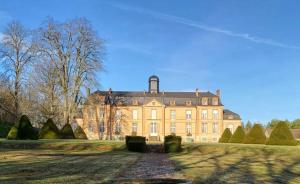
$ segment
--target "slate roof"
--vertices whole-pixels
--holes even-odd
[[[231,111],[227,109],[224,109],[223,114],[223,119],[226,120],[241,120],[240,116],[238,114]]]
[[[198,92],[198,96],[197,97],[196,92],[166,92],[152,93],[141,91],[112,91],[112,92],[111,96],[115,99],[116,98],[120,99],[120,101],[126,105],[128,104],[132,104],[132,101],[135,100],[137,101],[139,105],[144,104],[154,99],[168,106],[168,104],[169,106],[171,101],[175,101],[176,106],[185,106],[187,101],[191,101],[191,105],[194,106],[198,105],[202,105],[202,98],[206,97],[208,100],[208,105],[212,105],[212,98],[217,96],[218,100],[218,106],[223,106],[219,97],[216,95],[210,92]],[[104,96],[108,96],[109,92],[110,91],[99,91],[99,90],[91,94],[91,96],[98,96],[96,95]]]

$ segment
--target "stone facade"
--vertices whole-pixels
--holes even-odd
[[[108,139],[111,137],[114,139],[123,139],[127,135],[136,135],[145,136],[148,140],[159,141],[163,141],[165,135],[175,134],[182,137],[183,141],[204,142],[217,142],[225,128],[229,128],[232,132],[242,123],[239,115],[224,108],[220,96],[220,90],[217,90],[215,94],[208,92],[201,92],[197,90],[194,92],[163,92],[159,91],[159,79],[156,75],[149,78],[149,86],[148,91],[135,92],[123,91],[96,91],[88,97],[83,109],[83,120],[81,125],[89,139]]]

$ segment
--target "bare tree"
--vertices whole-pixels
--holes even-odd
[[[95,76],[95,72],[102,68],[102,62],[101,55],[103,51],[102,42],[86,19],[82,18],[78,18],[64,23],[58,23],[51,19],[47,20],[44,25],[39,31],[39,50],[49,61],[53,62],[57,75],[63,102],[63,110],[64,122],[68,123],[77,110],[77,108],[81,101],[81,88],[96,84]]]
[[[4,61],[2,63],[5,69],[6,74],[8,74],[9,78],[13,84],[13,88],[12,93],[14,104],[14,112],[16,118],[20,115],[20,98],[21,94],[22,80],[24,76],[24,71],[28,68],[29,64],[33,59],[35,55],[35,44],[32,43],[30,31],[26,29],[22,24],[16,21],[11,21],[7,26],[4,32],[4,36],[0,42],[1,46],[0,47],[0,61]]]

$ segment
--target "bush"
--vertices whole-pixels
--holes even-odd
[[[15,126],[13,126],[10,130],[7,136],[7,139],[10,140],[16,140],[18,137],[17,138],[18,134],[18,128]]]
[[[242,127],[240,126],[238,126],[234,133],[229,140],[229,143],[242,143],[244,139],[245,135],[245,133]]]
[[[179,136],[171,135],[167,135],[169,136],[165,136],[164,141],[164,151],[167,153],[173,152],[177,152],[181,151],[181,142],[182,138]]]
[[[67,123],[62,129],[60,133],[62,139],[75,139],[74,133],[70,124]]]
[[[296,145],[297,143],[297,142],[293,136],[288,126],[285,122],[281,121],[282,122],[279,122],[273,131],[272,131],[270,136],[266,144],[269,145]]]
[[[259,124],[255,124],[252,128],[246,135],[243,141],[244,144],[265,144],[266,142],[266,137],[263,130],[262,126]]]
[[[46,123],[43,126],[40,132],[39,138],[42,139],[58,139],[60,138],[59,131],[57,127],[54,123],[52,119],[48,119]]]
[[[4,122],[0,121],[0,138],[6,138],[9,132],[12,127],[11,125],[6,122]]]
[[[38,138],[38,129],[34,128],[31,124],[30,120],[29,119],[26,115],[22,115],[18,124],[18,133],[17,137],[20,139],[28,139],[37,140]]]
[[[126,136],[125,139],[127,148],[129,151],[140,152],[144,152],[146,148],[146,138],[141,136]]]
[[[87,139],[87,137],[83,129],[79,126],[78,125],[74,132],[74,135],[76,139]]]
[[[220,139],[219,138],[219,143],[228,143],[228,142],[232,135],[231,130],[230,132],[229,128],[226,128],[223,133]]]

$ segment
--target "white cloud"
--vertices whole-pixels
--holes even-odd
[[[239,33],[224,29],[209,26],[192,20],[171,15],[159,12],[146,9],[137,7],[128,6],[123,4],[118,3],[114,3],[110,6],[123,10],[135,12],[152,16],[156,18],[164,20],[178,23],[192,27],[200,29],[205,31],[217,33],[222,34],[228,36],[240,38],[249,41],[261,44],[269,45],[278,47],[296,49],[300,49],[300,46],[289,45],[284,43],[279,42],[271,39],[264,38],[253,36],[247,33]]]

